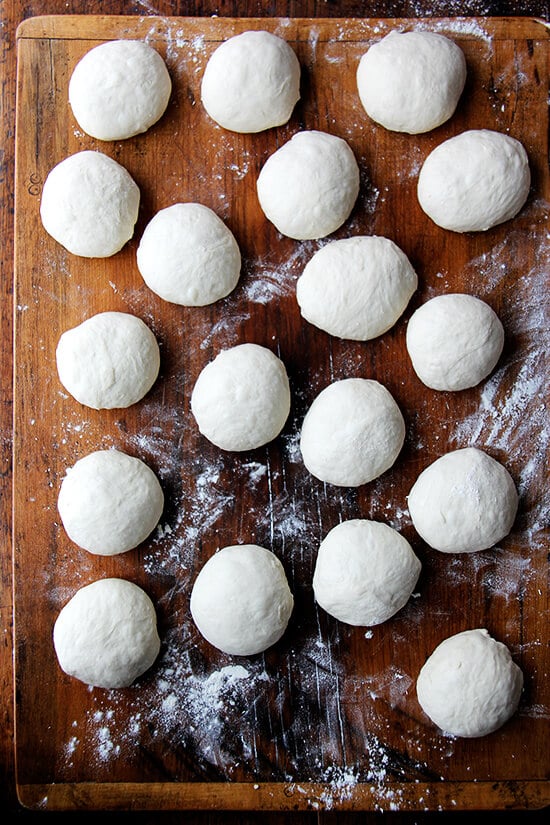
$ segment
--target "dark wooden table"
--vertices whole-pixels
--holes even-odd
[[[1,262],[2,306],[1,364],[3,389],[0,426],[1,455],[0,486],[1,528],[4,539],[0,556],[1,611],[4,640],[0,670],[0,701],[2,725],[0,731],[0,805],[11,821],[33,821],[54,815],[28,812],[22,809],[16,798],[14,783],[13,732],[11,549],[11,461],[12,305],[14,126],[16,58],[15,51],[15,33],[18,23],[28,17],[44,14],[114,14],[196,16],[216,14],[220,16],[363,17],[481,16],[530,16],[548,19],[548,3],[543,0],[503,0],[496,2],[443,0],[399,2],[387,0],[333,2],[329,0],[275,0],[271,2],[206,2],[122,2],[118,0],[73,1],[68,3],[6,0],[2,4],[2,69],[2,103],[4,134],[0,185],[2,208],[0,213],[2,246]],[[415,813],[393,812],[383,814],[315,813],[278,814],[272,813],[168,813],[134,812],[125,814],[88,812],[79,814],[79,820],[89,821],[117,819],[125,821],[174,823],[182,821],[223,825],[231,823],[312,823],[316,820],[343,825],[381,819],[397,823],[423,823],[446,820],[466,821],[471,813]],[[547,811],[499,812],[483,814],[494,823],[546,821]]]

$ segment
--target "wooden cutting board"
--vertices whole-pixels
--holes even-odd
[[[59,16],[26,20],[18,30],[17,168],[16,173],[14,525],[17,786],[23,805],[49,809],[434,809],[540,807],[549,803],[549,727],[547,534],[548,370],[548,29],[530,19],[312,20]],[[268,155],[304,127],[326,130],[348,139],[363,172],[360,196],[349,221],[334,235],[383,234],[402,246],[419,274],[419,289],[396,326],[374,342],[358,343],[334,339],[301,320],[295,297],[295,280],[320,244],[283,239],[260,212],[255,181]],[[143,586],[156,603],[163,646],[158,662],[134,687],[117,691],[93,690],[60,672],[52,646],[52,627],[60,609],[79,587],[105,576],[123,576]],[[527,204],[516,219],[485,233],[458,235],[439,229],[422,213],[416,199],[416,181],[422,162],[434,145],[468,128],[494,128],[522,140],[529,154],[534,183]],[[456,114],[448,123],[425,136],[388,133],[370,121],[360,106],[355,85],[356,64],[369,45],[393,29],[424,29],[449,35],[463,47],[468,63],[468,82]],[[495,550],[464,556],[441,555],[418,540],[407,510],[407,493],[420,471],[444,452],[467,445],[480,446],[507,466],[518,486],[522,504],[512,532]],[[283,640],[263,655],[243,659],[222,654],[203,641],[189,617],[189,592],[200,567],[220,546],[256,541],[281,557],[295,596],[295,612]],[[396,617],[370,630],[345,626],[315,607],[311,582],[317,547],[331,526],[353,516],[380,519],[403,531],[424,564],[415,595]],[[316,394],[333,380],[355,376],[374,378],[385,384],[401,406],[407,425],[406,445],[393,468],[376,481],[353,491],[321,484],[304,470],[298,444],[302,418]],[[56,504],[60,482],[73,462],[95,449],[116,447],[143,458],[158,474],[167,497],[159,529],[138,549],[116,558],[93,557],[71,544],[60,525]],[[526,677],[519,711],[499,732],[474,740],[447,738],[431,724],[416,702],[415,679],[425,659],[445,636],[479,626],[507,644]],[[292,412],[282,435],[265,448],[243,454],[222,453],[200,436],[190,412],[190,394],[199,372],[221,349],[246,340],[268,346],[286,362],[292,389]],[[234,232],[243,253],[242,279],[231,296],[207,308],[193,309],[166,304],[147,289],[135,265],[136,247],[145,225],[157,210],[179,201],[198,201],[214,209]],[[141,210],[133,241],[110,260],[85,260],[69,254],[42,229],[39,213],[41,187],[52,166],[77,150],[101,149],[127,167],[142,191]],[[234,135],[216,127],[201,108],[200,79],[209,56],[221,40],[250,28],[266,28],[290,41],[302,65],[302,97],[288,125],[257,135]],[[95,44],[117,38],[144,38],[165,57],[175,87],[166,115],[146,135],[103,145],[80,131],[67,102],[68,80],[77,61]],[[149,324],[162,346],[161,376],[146,398],[129,409],[98,412],[82,407],[63,391],[56,374],[55,349],[61,332],[104,309],[132,312]],[[405,350],[406,321],[417,306],[437,294],[462,291],[482,297],[499,313],[506,331],[506,348],[492,376],[475,389],[456,393],[431,392],[416,378]]]

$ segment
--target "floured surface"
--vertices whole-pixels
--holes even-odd
[[[390,21],[258,21],[104,18],[94,27],[77,19],[44,25],[45,37],[21,37],[19,63],[16,293],[15,573],[18,784],[92,782],[287,783],[294,800],[306,799],[305,782],[322,783],[312,807],[350,805],[358,788],[373,788],[371,807],[396,809],[412,798],[419,809],[432,806],[414,790],[417,782],[545,779],[549,721],[546,564],[548,509],[544,469],[548,452],[547,397],[548,371],[548,195],[546,99],[547,45],[541,25],[522,23],[521,37],[510,24],[480,20],[408,21],[407,27],[446,32],[464,48],[470,74],[456,116],[434,133],[413,137],[388,133],[367,120],[355,91],[355,66],[368,44],[402,23]],[[402,319],[385,335],[366,344],[333,339],[301,320],[294,285],[310,257],[324,242],[283,239],[261,214],[254,189],[257,175],[268,154],[300,128],[323,128],[349,140],[361,168],[361,191],[349,221],[332,237],[384,234],[402,247],[419,273],[419,288]],[[422,161],[438,142],[466,128],[495,128],[525,141],[535,179],[527,205],[517,219],[485,234],[458,236],[436,228],[417,206],[415,187]],[[62,675],[55,660],[50,634],[57,614],[76,589],[102,576],[127,577],[146,589],[158,608],[162,646],[159,662],[134,687],[120,691],[91,690]],[[520,511],[511,535],[496,550],[448,558],[422,544],[412,527],[405,497],[420,471],[445,451],[471,445],[484,448],[507,467],[520,489]],[[286,635],[273,649],[251,659],[221,655],[200,637],[188,613],[192,583],[205,560],[221,546],[254,542],[272,549],[283,562],[297,604]],[[317,546],[333,525],[353,517],[381,519],[404,533],[424,565],[413,599],[393,619],[373,629],[346,627],[315,608],[311,585]],[[392,470],[356,491],[326,486],[306,473],[299,450],[300,423],[314,396],[333,380],[355,376],[381,380],[395,396],[408,425],[405,446]],[[441,735],[419,710],[414,681],[424,660],[445,636],[482,625],[509,646],[527,681],[518,714],[501,730],[481,740],[455,740]],[[113,446],[146,461],[159,476],[167,501],[158,531],[139,548],[116,559],[94,558],[69,543],[56,512],[57,491],[66,469],[88,452]],[[41,186],[52,164],[86,147],[102,149],[128,168],[142,190],[142,204],[134,241],[109,261],[84,261],[66,254],[42,229],[38,214]],[[184,308],[166,304],[146,288],[135,265],[135,251],[146,223],[157,210],[180,200],[195,200],[213,208],[234,232],[243,254],[243,274],[234,293],[209,308]],[[302,98],[288,126],[259,135],[234,135],[215,127],[201,108],[199,90],[204,65],[217,42],[247,26],[266,27],[291,41],[303,68]],[[147,134],[125,142],[99,144],[79,131],[66,101],[71,67],[101,37],[142,37],[165,56],[175,89],[165,117]],[[203,366],[223,348],[247,341],[269,346],[285,362],[291,383],[292,411],[281,436],[265,448],[242,454],[222,453],[200,436],[190,411],[191,390]],[[60,332],[105,309],[136,313],[155,331],[161,345],[161,376],[145,400],[127,410],[97,412],[80,406],[63,391],[55,371],[55,349]],[[487,301],[501,317],[506,333],[505,350],[492,376],[476,389],[440,394],[423,386],[414,374],[405,350],[406,321],[417,305],[437,294],[465,290]]]

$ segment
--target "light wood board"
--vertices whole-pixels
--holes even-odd
[[[527,19],[309,20],[61,16],[27,20],[18,31],[15,305],[14,538],[17,786],[23,805],[52,809],[434,809],[540,807],[549,802],[549,715],[546,497],[548,346],[548,30],[541,22]],[[267,156],[304,127],[327,130],[348,140],[362,169],[361,191],[355,209],[335,239],[358,234],[383,234],[402,246],[419,274],[419,289],[396,326],[377,340],[360,344],[329,337],[301,319],[295,296],[295,280],[320,243],[283,239],[260,211],[254,187]],[[51,641],[56,614],[79,587],[104,576],[124,576],[144,587],[156,603],[163,646],[158,662],[134,687],[119,691],[92,690],[59,671]],[[493,128],[523,140],[534,178],[527,205],[514,220],[485,233],[459,235],[439,229],[420,211],[415,184],[424,157],[441,141],[468,128]],[[371,123],[359,104],[355,83],[357,61],[370,44],[395,28],[436,30],[458,41],[468,60],[468,83],[453,119],[421,137],[391,133]],[[506,464],[518,486],[522,503],[512,532],[494,551],[451,557],[429,549],[415,534],[407,509],[407,493],[420,471],[444,452],[473,443]],[[217,548],[240,542],[257,542],[281,557],[295,596],[295,612],[284,638],[264,655],[241,660],[218,653],[200,637],[189,616],[189,594],[198,569]],[[415,596],[396,617],[370,631],[341,625],[316,607],[310,585],[318,545],[331,526],[352,517],[376,518],[403,531],[424,564]],[[407,425],[406,444],[394,467],[377,480],[353,491],[324,485],[307,474],[297,445],[302,418],[316,394],[331,381],[352,376],[374,378],[385,384],[401,406]],[[93,557],[69,542],[56,511],[57,490],[68,467],[90,451],[115,446],[143,459],[158,473],[167,498],[160,528],[136,550],[115,558]],[[420,710],[414,690],[418,670],[437,644],[452,633],[483,626],[507,645],[526,676],[519,712],[501,730],[479,740],[452,739],[441,734]],[[190,394],[199,372],[221,349],[246,340],[268,346],[285,360],[292,388],[292,412],[281,436],[267,447],[245,454],[222,453],[200,436],[190,411]],[[135,264],[136,248],[145,225],[157,210],[179,201],[197,201],[212,207],[234,232],[243,253],[242,279],[231,296],[207,308],[191,309],[169,305],[146,289]],[[39,215],[41,187],[51,167],[69,155],[87,147],[104,151],[128,168],[142,191],[141,209],[134,239],[110,260],[88,260],[72,256],[45,233]],[[206,115],[200,102],[200,80],[208,57],[221,40],[250,28],[266,28],[289,40],[302,64],[302,96],[288,125],[255,136],[224,133]],[[167,113],[147,134],[122,142],[100,143],[81,132],[67,102],[68,81],[76,63],[92,45],[120,37],[145,39],[165,57],[174,85]],[[161,344],[161,375],[147,398],[127,410],[97,412],[81,406],[63,391],[57,377],[54,352],[61,332],[104,310],[131,311],[151,326]],[[455,393],[428,391],[412,371],[405,347],[406,322],[416,307],[435,294],[462,291],[484,298],[499,313],[506,331],[505,351],[492,376],[475,389]]]

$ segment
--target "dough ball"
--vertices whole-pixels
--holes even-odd
[[[233,451],[252,450],[273,440],[282,430],[290,411],[290,391],[287,373],[283,362],[267,348],[254,344],[246,343],[222,351],[201,371],[193,390],[191,400],[191,409],[201,433],[214,444],[224,450]]]
[[[283,235],[299,240],[322,238],[337,230],[349,217],[359,193],[359,169],[352,151],[346,141],[333,135],[318,131],[303,131],[296,134],[268,158],[261,171],[256,184],[260,205],[265,215]]]
[[[498,317],[489,305],[483,301],[467,294],[447,294],[438,296],[428,301],[415,311],[408,323],[406,337],[407,349],[415,371],[422,382],[432,389],[454,391],[476,386],[493,370],[502,352],[504,344],[504,329]]]
[[[313,578],[313,587],[316,601],[324,610],[337,619],[348,624],[358,626],[371,626],[383,623],[401,609],[409,600],[420,574],[421,564],[406,539],[394,529],[383,523],[361,519],[353,519],[339,524],[330,531],[320,545]]]
[[[119,312],[104,312],[93,316],[77,326],[63,333],[58,342],[56,356],[59,379],[67,391],[80,403],[94,409],[126,408],[142,399],[154,384],[160,368],[160,352],[155,336],[142,320],[130,314]]]
[[[491,637],[486,629],[475,629],[458,633],[442,641],[423,665],[417,680],[417,694],[420,705],[429,718],[443,731],[454,736],[470,738],[484,736],[500,728],[517,710],[523,686],[523,675],[519,666],[514,663],[507,647]]]
[[[421,537],[434,549],[448,553],[468,553],[491,548],[509,533],[515,520],[518,504],[518,496],[513,480],[504,466],[481,450],[471,447],[449,452],[432,463],[419,476],[408,495],[408,509],[415,528]]]
[[[132,238],[138,215],[140,191],[127,170],[111,158],[100,152],[85,150],[69,156],[50,171],[43,186],[40,208],[41,220],[46,231],[72,254],[89,258],[104,258],[114,255]]]
[[[142,461],[117,450],[106,450],[94,452],[78,460],[63,479],[58,496],[58,510],[68,537],[80,547],[94,554],[108,556],[125,552],[142,543],[157,525],[163,510],[164,500],[162,489],[154,472]]]
[[[490,130],[469,130],[441,143],[427,157],[420,172],[417,190],[419,203],[424,212],[440,227],[457,232],[483,231],[511,219],[520,211],[528,196],[530,185],[530,172],[527,154],[522,144],[510,136]]]
[[[219,46],[210,57],[203,76],[201,87],[202,102],[209,116],[223,128],[239,133],[255,133],[284,124],[288,121],[300,96],[300,64],[292,48],[281,38],[265,31],[247,31],[230,38]]]
[[[465,84],[466,76],[466,63],[463,52],[456,43],[440,34],[414,31],[402,33],[394,31],[370,47],[360,60],[357,75],[358,92],[363,107],[372,119],[389,130],[412,134],[425,133],[444,123],[453,115]]]
[[[199,572],[192,590],[190,605],[192,617],[199,631],[208,642],[223,652],[234,655],[249,656],[262,652],[277,642],[285,631],[293,609],[293,599],[282,564],[273,553],[258,545],[237,545],[223,548],[208,560]]]
[[[122,140],[147,131],[165,112],[171,93],[172,86],[170,77],[162,57],[152,48],[144,42],[132,40],[114,40],[92,48],[76,65],[69,82],[69,101],[75,117],[81,129],[91,136],[103,141]]]
[[[177,203],[158,212],[146,226],[137,251],[137,262],[138,268],[148,287],[166,301],[186,306],[203,306],[214,302],[227,295],[235,288],[240,275],[241,257],[238,245],[233,235],[220,218],[209,208],[197,203]]]
[[[341,338],[362,341],[375,338],[391,328],[403,312],[417,287],[418,278],[407,257],[395,243],[385,237],[369,236],[350,238],[329,243],[317,251],[305,267],[297,283],[297,298],[303,318],[330,334]]]
[[[129,686],[154,663],[160,649],[155,608],[150,598],[139,586],[121,578],[105,578],[79,589],[60,612],[54,625],[53,640],[59,664],[63,671],[88,685],[110,689]]]
[[[313,402],[304,419],[301,432],[300,446],[305,466],[318,479],[338,486],[357,487],[378,477],[393,465],[403,445],[405,436],[405,423],[399,408],[388,390],[377,381],[359,378],[351,378],[334,382],[320,392]]]

